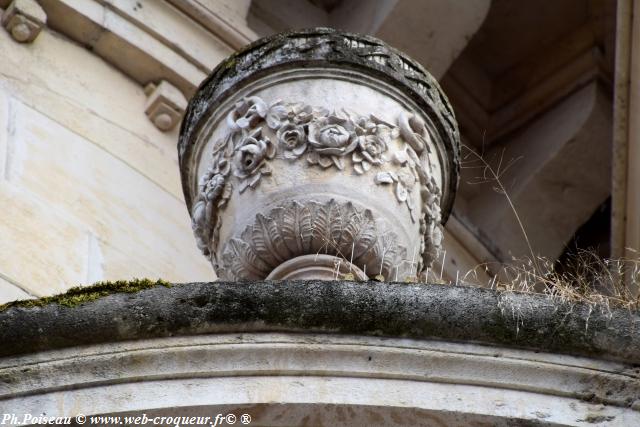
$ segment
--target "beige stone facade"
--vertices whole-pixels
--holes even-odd
[[[175,145],[178,128],[162,133],[145,115],[146,94],[140,83],[79,43],[47,27],[29,44],[17,44],[7,31],[0,31],[0,136],[1,170],[0,197],[3,213],[0,223],[0,298],[4,301],[30,296],[41,296],[60,292],[70,287],[102,280],[116,280],[137,277],[164,278],[175,281],[210,280],[214,277],[210,267],[199,254],[194,244],[180,186]],[[209,59],[229,54],[230,48],[220,44],[217,49],[204,55]]]

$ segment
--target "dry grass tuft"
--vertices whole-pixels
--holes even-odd
[[[484,158],[483,154],[470,147],[463,145],[467,152],[464,158],[463,168],[481,170],[480,175],[469,184],[491,183],[495,191],[504,196],[518,224],[524,240],[529,250],[529,256],[519,259],[514,258],[510,263],[492,265],[482,264],[456,279],[455,284],[488,287],[500,291],[544,294],[563,302],[579,302],[605,309],[612,307],[622,307],[635,310],[640,309],[640,256],[628,259],[603,259],[596,252],[581,249],[569,255],[562,265],[558,266],[553,261],[536,255],[520,216],[508,192],[501,179],[506,172],[518,159],[505,162],[503,151],[497,159],[495,168]],[[478,268],[489,274],[492,278],[489,283],[481,283],[478,279]]]
[[[592,251],[581,250],[568,256],[566,263],[559,268],[557,264],[542,257],[537,257],[535,261],[529,258],[513,259],[510,263],[490,265],[483,264],[468,272],[457,282],[449,282],[449,284],[460,284],[472,286],[486,287],[503,292],[513,292],[543,294],[563,303],[578,302],[607,309],[611,307],[640,310],[640,295],[635,295],[633,289],[640,288],[640,259],[621,259],[615,260],[603,259]],[[495,272],[491,280],[486,284],[479,281],[478,269]]]

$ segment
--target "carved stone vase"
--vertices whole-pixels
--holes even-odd
[[[441,227],[450,212],[458,179],[459,135],[452,108],[435,79],[416,62],[376,39],[322,28],[282,34],[259,40],[222,62],[202,84],[190,102],[180,133],[179,158],[184,192],[198,246],[210,260],[219,278],[230,280],[255,279],[363,279],[383,276],[387,281],[414,278],[436,258],[442,241]]]

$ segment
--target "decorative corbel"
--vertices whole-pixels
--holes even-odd
[[[14,0],[5,11],[2,17],[2,25],[11,35],[14,40],[20,43],[30,43],[36,38],[46,23],[47,18],[46,14],[39,4],[34,0]]]
[[[181,91],[166,81],[162,80],[158,85],[151,83],[144,88],[148,98],[145,107],[145,113],[156,127],[164,132],[171,130],[179,123],[184,113],[187,106],[187,101]]]

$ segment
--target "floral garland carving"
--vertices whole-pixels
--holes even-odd
[[[406,204],[413,222],[419,221],[423,239],[420,251],[426,261],[434,259],[440,246],[440,189],[433,176],[429,157],[428,130],[423,121],[416,115],[401,114],[397,126],[380,119],[374,115],[361,116],[342,110],[338,112],[306,105],[278,102],[269,105],[256,95],[239,101],[227,117],[228,134],[214,143],[211,165],[199,182],[198,195],[192,210],[192,225],[199,249],[211,258],[215,268],[219,268],[215,255],[221,223],[217,212],[225,207],[233,188],[231,176],[237,178],[238,191],[242,193],[249,188],[256,188],[263,177],[272,173],[269,162],[277,156],[290,161],[304,158],[309,165],[325,169],[333,168],[344,171],[349,165],[356,174],[364,175],[374,168],[379,169],[372,178],[375,184],[392,186],[397,202]],[[418,187],[423,204],[419,219],[413,196]],[[400,137],[405,143],[403,149],[390,153],[390,143]],[[235,241],[236,254],[242,246],[240,241]],[[393,170],[385,170],[384,164],[394,164]],[[431,238],[424,240],[425,233],[429,233]],[[256,265],[262,265],[256,257]]]
[[[397,85],[402,88],[409,88],[415,92],[413,98],[419,98],[432,109],[430,116],[436,126],[443,131],[442,138],[449,139],[447,151],[452,157],[451,169],[455,170],[459,161],[459,134],[452,107],[435,79],[415,61],[401,52],[391,48],[382,41],[371,37],[341,32],[327,28],[312,29],[278,34],[254,44],[219,64],[192,100],[186,114],[185,121],[188,125],[181,137],[180,148],[181,157],[191,149],[189,142],[193,139],[197,127],[191,125],[199,122],[207,113],[207,108],[202,107],[212,101],[218,101],[228,95],[225,90],[254,75],[290,63],[303,63],[323,67],[328,65],[335,66],[337,58],[347,68],[351,68],[355,65],[359,70],[363,67],[383,72]]]
[[[374,220],[372,212],[368,209],[358,209],[350,202],[340,203],[333,199],[324,203],[313,200],[301,202],[295,201],[272,210],[266,215],[258,214],[253,224],[246,227],[239,237],[230,239],[222,251],[221,264],[217,270],[220,277],[227,280],[250,279],[263,279],[276,267],[285,261],[301,255],[323,253],[337,256],[353,262],[371,276],[382,274],[386,277],[393,277],[396,268],[402,266],[407,254],[406,248],[400,246],[396,235]]]

